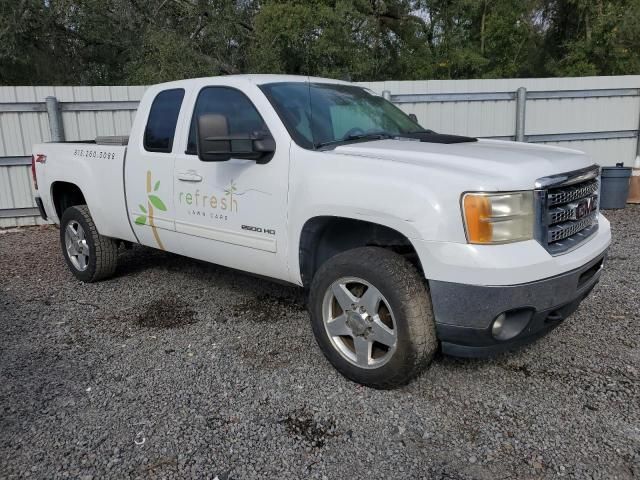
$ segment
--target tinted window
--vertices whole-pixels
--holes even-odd
[[[395,106],[383,98],[372,94],[360,87],[341,84],[319,84],[302,82],[266,84],[260,87],[272,104],[295,141],[304,148],[311,149],[325,143],[349,141],[352,135],[367,134],[383,134],[394,136],[422,131],[422,127]]]
[[[224,115],[227,119],[230,134],[241,134],[257,132],[268,132],[268,128],[260,115],[250,100],[240,91],[225,87],[207,87],[202,90],[197,99],[191,123],[186,154],[197,154],[196,137],[196,120],[199,115],[212,113]]]
[[[144,135],[144,146],[147,151],[171,153],[178,117],[185,91],[182,89],[173,89],[160,92],[155,98],[151,107]]]

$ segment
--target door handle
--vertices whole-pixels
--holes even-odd
[[[193,182],[200,182],[204,178],[195,171],[191,170],[190,171],[182,172],[178,172],[177,174],[177,178],[182,181]]]

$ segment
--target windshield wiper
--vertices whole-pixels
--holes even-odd
[[[427,133],[431,134],[436,133],[436,132],[430,129],[420,129],[422,130],[417,130],[409,132],[405,132],[399,136],[411,134],[413,134]]]
[[[314,148],[318,149],[326,146],[338,144],[346,142],[364,140],[377,140],[395,138],[397,135],[384,132],[377,132],[373,133],[367,133],[350,135],[341,139],[318,143],[314,145]]]

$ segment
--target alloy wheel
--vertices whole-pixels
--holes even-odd
[[[397,329],[393,313],[387,300],[377,288],[365,280],[355,277],[338,278],[325,292],[322,309],[324,326],[334,348],[349,362],[361,368],[377,368],[388,362],[394,354],[397,344]]]
[[[86,270],[89,264],[90,252],[89,246],[86,239],[84,230],[78,221],[72,221],[67,224],[65,230],[65,244],[68,257],[75,268],[80,271]]]

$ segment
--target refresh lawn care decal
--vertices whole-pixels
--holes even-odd
[[[180,207],[186,207],[188,215],[207,218],[216,221],[226,221],[234,216],[230,214],[236,214],[240,212],[240,209],[253,205],[254,207],[262,202],[256,199],[245,198],[243,196],[251,193],[261,195],[271,196],[271,193],[251,188],[246,190],[240,191],[232,178],[226,187],[221,187],[213,185],[212,188],[217,190],[221,193],[216,193],[212,191],[202,191],[198,189],[190,191],[183,191],[177,192],[177,205]]]
[[[203,220],[209,220],[215,222],[225,222],[234,217],[239,211],[241,204],[248,200],[241,201],[240,197],[251,192],[257,194],[270,196],[270,193],[254,189],[239,191],[233,178],[225,188],[212,186],[221,193],[207,192],[202,192],[198,189],[191,191],[177,191],[177,204],[172,204],[177,208],[187,208],[186,215],[198,217]],[[160,238],[158,228],[155,224],[154,211],[168,212],[166,202],[159,196],[160,180],[153,182],[151,170],[146,173],[146,193],[147,205],[139,204],[138,208],[141,213],[135,218],[135,224],[141,226],[146,225],[150,226],[156,243],[159,249],[166,250]],[[235,227],[247,231],[275,236],[275,230],[267,226],[259,226],[241,225]]]
[[[227,221],[229,213],[236,213],[239,211],[238,196],[247,192],[237,193],[237,187],[232,179],[228,186],[221,189],[224,193],[216,195],[214,192],[205,193],[197,189],[191,192],[178,192],[178,204],[182,206],[188,206],[187,214],[195,216],[208,218],[214,220]]]
[[[156,242],[159,248],[163,250],[165,249],[161,240],[154,222],[154,207],[162,212],[167,211],[166,205],[156,193],[160,186],[160,180],[156,181],[152,188],[152,172],[147,170],[146,181],[147,207],[141,204],[140,203],[139,207],[143,214],[137,217],[135,221],[136,225],[149,225],[151,228]]]

